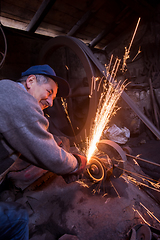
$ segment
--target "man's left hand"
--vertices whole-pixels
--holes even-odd
[[[68,183],[74,182],[82,178],[84,170],[85,170],[86,165],[87,161],[86,157],[82,156],[83,155],[73,154],[76,159],[77,159],[78,163],[78,168],[74,171],[68,174],[62,175],[62,176],[67,184]]]

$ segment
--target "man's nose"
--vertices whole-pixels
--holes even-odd
[[[53,98],[52,97],[48,97],[46,101],[47,101],[48,106],[51,107],[53,106]]]

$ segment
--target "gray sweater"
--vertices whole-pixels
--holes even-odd
[[[7,147],[10,153],[16,151],[22,154],[26,159],[30,163],[37,166],[51,171],[57,174],[66,174],[72,172],[77,166],[77,161],[75,157],[58,146],[53,137],[47,130],[49,125],[48,121],[44,116],[43,112],[40,107],[37,100],[20,86],[19,84],[10,80],[0,80],[0,132],[4,137],[7,143]]]

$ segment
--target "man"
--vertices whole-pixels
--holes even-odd
[[[60,148],[55,141],[53,135],[47,131],[49,125],[48,120],[44,117],[43,110],[52,105],[56,96],[61,97],[67,97],[69,93],[69,85],[65,80],[57,76],[52,68],[48,65],[36,65],[23,72],[21,77],[18,83],[10,80],[1,80],[0,83],[0,132],[1,136],[0,147],[0,170],[1,178],[2,180],[9,168],[19,156],[21,154],[26,161],[32,164],[60,175],[64,176],[69,182],[76,179],[83,171],[86,165],[86,158],[79,155],[73,155]],[[4,205],[0,204],[2,206],[0,209],[0,219],[4,216],[3,210],[10,212],[10,209],[14,206],[8,206],[5,202]],[[0,225],[0,239],[6,239],[2,229],[7,227]],[[27,229],[22,233],[23,236],[15,239],[26,239],[29,237],[23,238],[25,234],[27,237]],[[13,238],[14,235],[12,226],[10,226],[11,230],[10,232]],[[23,220],[27,223],[27,217],[22,216]]]

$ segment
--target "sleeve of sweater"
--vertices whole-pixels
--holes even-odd
[[[19,152],[31,163],[42,168],[47,169],[55,173],[64,175],[73,171],[77,168],[77,161],[74,156],[58,146],[53,137],[47,130],[48,126],[48,120],[44,116],[42,111],[36,99],[27,92],[26,92],[16,83],[8,80],[8,83],[4,84],[1,84],[0,96],[1,110],[2,113],[0,119],[0,130],[5,138],[12,148]]]

